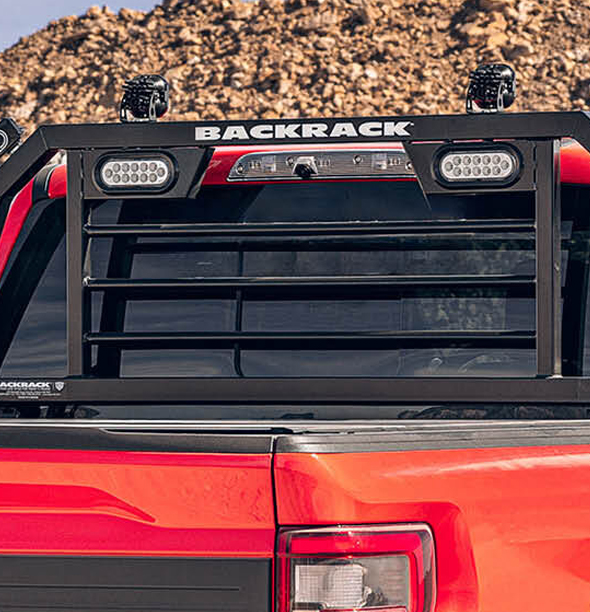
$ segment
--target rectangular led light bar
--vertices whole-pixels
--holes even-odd
[[[237,160],[231,169],[228,177],[228,181],[253,181],[350,178],[402,178],[415,176],[410,160],[404,150],[353,149],[349,150],[320,151],[316,150],[290,152],[258,152],[245,154]]]

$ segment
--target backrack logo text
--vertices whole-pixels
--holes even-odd
[[[47,382],[0,382],[0,391],[51,391],[51,383]]]
[[[65,389],[65,382],[31,381],[2,381],[0,384],[0,395],[28,396],[41,397],[39,396],[59,394]]]
[[[195,127],[195,137],[197,141],[233,141],[279,139],[284,140],[313,139],[366,138],[397,137],[411,137],[409,130],[414,124],[409,121],[366,121],[361,123],[347,122],[337,122],[330,124],[322,122],[312,123],[283,123],[235,124],[223,126],[207,125]]]

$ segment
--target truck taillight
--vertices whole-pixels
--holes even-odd
[[[278,553],[278,591],[277,612],[294,612],[313,611],[348,612],[360,610],[379,612],[430,612],[434,609],[435,587],[433,538],[430,529],[424,524],[412,525],[400,525],[358,526],[294,530],[285,530],[280,533]]]

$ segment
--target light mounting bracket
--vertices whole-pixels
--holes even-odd
[[[155,122],[169,111],[169,85],[165,78],[159,75],[141,75],[127,81],[124,86],[124,94],[120,106],[120,119],[122,123],[139,122]]]
[[[495,113],[502,112],[514,102],[516,95],[516,78],[514,70],[506,64],[483,64],[470,73],[470,79],[467,93],[466,106],[467,113],[473,114],[482,113]]]
[[[22,134],[25,132],[12,118],[3,118],[0,122],[0,156],[1,156],[14,150],[20,143]]]

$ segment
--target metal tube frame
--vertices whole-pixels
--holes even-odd
[[[67,153],[67,173],[68,189],[66,203],[66,237],[67,259],[67,345],[68,349],[67,360],[68,377],[82,377],[85,372],[85,365],[88,361],[89,349],[83,338],[89,323],[89,305],[84,294],[85,262],[88,241],[83,231],[85,212],[83,192],[82,151],[72,150]]]
[[[45,126],[38,129],[0,168],[0,199],[11,196],[42,168],[57,151],[66,150],[68,157],[67,238],[68,378],[63,389],[50,401],[55,403],[90,402],[366,402],[371,403],[452,401],[456,402],[498,401],[537,402],[590,402],[590,378],[561,378],[561,295],[560,268],[561,252],[559,182],[559,139],[572,136],[590,152],[590,115],[581,112],[539,113],[474,116],[470,115],[336,119],[317,119],[184,123]],[[534,144],[534,182],[536,220],[537,378],[399,378],[387,379],[365,378],[181,379],[86,379],[90,342],[85,342],[90,320],[89,299],[85,299],[84,279],[88,276],[86,256],[88,240],[94,231],[88,227],[85,195],[92,178],[84,175],[85,156],[95,157],[99,151],[164,150],[173,148],[204,149],[237,144],[234,140],[195,139],[207,127],[222,130],[229,126],[242,126],[249,135],[253,128],[264,126],[265,134],[287,124],[293,131],[310,124],[322,126],[323,133],[329,134],[338,123],[346,123],[356,136],[288,137],[240,140],[239,145],[272,145],[288,143],[342,143],[392,141],[405,143],[409,152],[419,142],[446,144],[469,141],[527,140]],[[369,121],[373,126],[385,122],[394,126],[394,135],[377,135],[362,128]],[[423,187],[432,178],[418,172],[418,179]],[[199,228],[186,228],[186,235],[199,235]],[[32,399],[15,395],[9,400],[28,402]],[[491,189],[470,188],[463,191],[483,193]]]
[[[550,140],[537,143],[535,204],[536,214],[536,326],[537,377],[561,376],[561,230],[559,147],[558,141]]]

